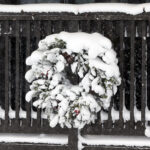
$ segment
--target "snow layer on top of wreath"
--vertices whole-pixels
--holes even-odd
[[[39,49],[43,49],[43,50],[47,49],[47,46],[49,46],[55,42],[55,39],[61,39],[66,42],[66,48],[73,52],[78,53],[83,50],[83,49],[88,50],[88,54],[90,58],[95,58],[101,53],[106,52],[106,51],[111,49],[112,48],[112,44],[110,40],[102,35],[98,33],[94,33],[90,34],[82,32],[71,33],[67,32],[60,32],[59,34],[55,34],[47,36],[47,37],[39,42]]]
[[[135,4],[117,3],[95,3],[97,4],[91,3],[93,4],[82,4],[78,5],[72,4],[33,4],[15,5],[6,5],[0,4],[0,12],[2,12],[19,13],[23,11],[24,12],[67,12],[77,14],[81,14],[87,12],[117,12],[124,13],[128,14],[135,15],[145,12],[150,12],[150,3],[140,4]]]
[[[89,63],[90,67],[96,66],[96,68],[100,69],[105,71],[107,76],[112,77],[110,76],[114,76],[118,77],[120,74],[117,66],[118,60],[116,57],[116,53],[112,48],[112,44],[110,40],[102,35],[98,33],[94,33],[90,34],[82,32],[71,33],[65,32],[61,32],[61,33],[48,36],[44,39],[39,42],[39,46],[38,50],[33,52],[30,57],[26,60],[26,64],[28,65],[32,65],[37,63],[41,58],[42,60],[43,52],[43,51],[47,50],[49,46],[53,44],[55,41],[55,39],[61,39],[66,42],[67,53],[68,52],[70,51],[70,55],[72,52],[77,53],[81,52],[83,49],[88,51]],[[103,57],[103,61],[100,61],[97,57],[97,56],[101,56]],[[102,62],[104,61],[105,63]]]

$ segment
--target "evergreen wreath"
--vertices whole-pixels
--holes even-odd
[[[31,66],[31,69],[26,73],[25,77],[28,82],[31,83],[30,87],[30,91],[26,95],[26,99],[28,102],[32,100],[35,107],[43,109],[46,114],[49,121],[50,126],[54,127],[58,124],[62,127],[66,126],[69,128],[73,127],[76,128],[83,128],[87,124],[94,123],[97,118],[97,114],[102,108],[107,110],[110,104],[111,98],[117,91],[117,87],[121,82],[119,68],[117,64],[118,62],[115,51],[112,49],[112,45],[110,40],[98,33],[94,33],[90,34],[81,32],[73,33],[61,32],[61,33],[48,36],[43,40],[39,41],[39,48],[32,53],[26,60],[26,64]]]

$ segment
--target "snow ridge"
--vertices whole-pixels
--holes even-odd
[[[0,12],[12,13],[31,12],[46,12],[44,13],[53,12],[57,12],[59,13],[64,12],[73,13],[77,15],[78,14],[86,13],[91,12],[106,12],[123,13],[133,15],[141,14],[142,13],[146,12],[150,12],[150,3],[140,4],[136,4],[118,3],[99,3],[93,4],[95,3],[87,4],[54,4],[50,3],[52,4],[33,4],[15,5],[6,5],[0,4]]]

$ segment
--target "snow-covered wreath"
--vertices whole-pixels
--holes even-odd
[[[61,33],[48,36],[44,39],[39,42],[39,47],[27,58],[26,63],[28,65],[32,68],[26,73],[25,77],[28,82],[31,83],[30,87],[30,91],[26,95],[26,99],[28,102],[32,100],[34,106],[43,109],[46,114],[49,121],[50,126],[54,127],[58,124],[62,127],[66,126],[69,128],[73,127],[76,128],[83,128],[87,124],[94,123],[97,117],[97,113],[102,109],[100,108],[107,109],[110,104],[111,98],[117,91],[117,87],[121,82],[120,74],[118,64],[117,66],[118,60],[116,57],[116,52],[112,48],[111,41],[102,35],[98,33],[94,33],[90,34],[81,32],[74,33],[62,32]]]

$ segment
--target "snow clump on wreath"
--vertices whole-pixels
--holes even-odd
[[[35,107],[43,109],[49,121],[50,126],[54,127],[59,124],[62,128],[65,126],[69,128],[73,127],[82,129],[86,124],[94,123],[97,118],[97,114],[102,108],[107,110],[110,104],[111,98],[117,91],[117,86],[119,86],[121,82],[120,74],[118,64],[117,66],[118,60],[116,57],[116,52],[112,49],[112,45],[111,41],[102,35],[98,33],[94,33],[90,34],[81,32],[74,33],[62,32],[61,33],[48,36],[44,39],[40,41],[38,49],[33,52],[26,60],[27,65],[31,66],[31,69],[27,71],[25,76],[26,80],[30,83],[30,91],[26,95],[26,101],[30,101],[32,100]]]

